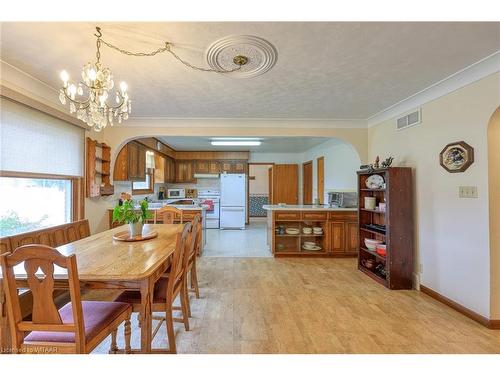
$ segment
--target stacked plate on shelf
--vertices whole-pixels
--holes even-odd
[[[316,235],[321,235],[323,234],[323,230],[322,227],[313,227],[313,233]]]
[[[309,242],[305,241],[302,246],[303,251],[304,250],[311,251],[318,251],[322,249],[320,246],[319,246],[314,242]]]
[[[296,228],[286,228],[285,233],[291,235],[296,235],[300,234],[300,230]]]

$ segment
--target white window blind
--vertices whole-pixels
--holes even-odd
[[[84,158],[84,130],[73,125],[24,105],[2,97],[0,101],[0,170],[7,171],[51,174],[71,176],[83,176]]]

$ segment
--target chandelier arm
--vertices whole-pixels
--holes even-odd
[[[86,105],[88,108],[88,106],[90,102],[90,97],[83,101],[80,101],[76,99],[71,98],[66,92],[66,90],[62,90],[66,98],[72,102],[75,103],[82,105]]]
[[[161,47],[154,51],[150,52],[133,52],[122,49],[100,38],[101,42],[108,47],[128,56],[142,57],[149,56],[154,56],[160,53],[167,52],[171,54],[175,58],[184,65],[194,70],[206,72],[225,73],[229,73],[237,71],[242,68],[243,64],[239,64],[235,69],[228,70],[224,70],[207,68],[199,67],[191,64],[180,57],[171,49],[172,45],[170,42],[165,42],[165,46]]]

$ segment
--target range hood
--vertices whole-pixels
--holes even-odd
[[[195,173],[194,176],[194,178],[201,179],[219,179],[219,174],[205,174]]]

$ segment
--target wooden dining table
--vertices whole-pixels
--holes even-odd
[[[128,229],[128,226],[122,226],[93,235],[80,240],[57,247],[58,251],[67,256],[72,254],[76,255],[79,279],[82,289],[97,289],[136,290],[141,292],[141,353],[152,353],[152,309],[154,284],[168,268],[170,263],[170,257],[175,249],[177,234],[181,232],[185,224],[145,224],[144,232],[154,230],[158,232],[158,236],[152,239],[134,242],[127,242],[114,240],[113,235]],[[55,266],[54,275],[56,289],[69,289],[66,270]],[[22,263],[14,269],[17,284],[19,288],[28,288],[26,272]],[[0,298],[2,304],[1,311],[6,311],[4,298]],[[0,285],[2,280],[2,275],[0,269]],[[7,325],[2,325],[4,330]],[[4,290],[0,290],[2,295]]]

